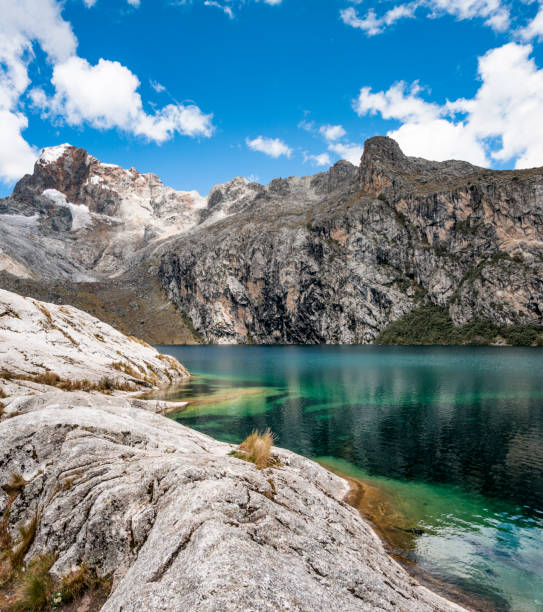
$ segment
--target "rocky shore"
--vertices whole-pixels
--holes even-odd
[[[349,483],[313,462],[282,449],[273,449],[275,465],[264,470],[231,454],[234,448],[163,417],[164,403],[134,398],[131,392],[116,390],[64,391],[62,387],[16,378],[33,375],[22,356],[49,323],[47,334],[60,340],[57,326],[83,345],[83,334],[89,343],[78,363],[76,350],[63,362],[52,341],[44,345],[41,359],[47,359],[47,346],[52,345],[50,366],[65,363],[61,379],[80,381],[84,375],[92,381],[107,376],[136,385],[138,379],[110,365],[119,361],[109,351],[118,352],[133,367],[164,362],[153,349],[126,338],[120,350],[118,332],[71,308],[68,314],[47,305],[2,292],[0,361],[3,410],[0,419],[0,543],[2,547],[0,609],[24,610],[24,598],[45,588],[40,609],[127,611],[188,610],[356,610],[449,611],[462,609],[424,588],[387,555],[380,541],[358,512],[344,501],[349,491]],[[152,383],[140,378],[139,387],[188,375],[183,367],[171,360]],[[104,340],[89,340],[98,333]]]

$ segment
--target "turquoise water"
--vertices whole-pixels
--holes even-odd
[[[277,444],[325,463],[331,468],[363,480],[376,491],[373,507],[365,508],[398,553],[435,578],[468,595],[477,608],[526,612],[543,611],[543,349],[447,347],[240,347],[198,346],[159,348],[181,360],[195,376],[187,384],[169,393],[169,398],[192,399],[188,408],[172,416],[183,423],[225,441],[239,442],[255,428],[271,427],[278,436]]]

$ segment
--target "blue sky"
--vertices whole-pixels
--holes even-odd
[[[40,148],[66,142],[83,147],[101,160],[155,173],[167,184],[179,189],[196,189],[205,195],[211,186],[241,174],[265,183],[275,177],[312,174],[344,157],[357,162],[365,139],[378,134],[391,134],[408,154],[438,159],[460,158],[497,168],[543,166],[543,56],[540,38],[543,34],[543,10],[538,1],[474,0],[207,0],[17,0],[0,0],[3,22],[0,26],[0,133],[0,194],[9,194],[16,179],[31,168]]]

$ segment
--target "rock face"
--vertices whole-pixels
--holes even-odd
[[[43,150],[32,175],[27,175],[17,184],[11,197],[0,202],[0,225],[5,233],[3,243],[11,248],[4,250],[4,256],[10,256],[14,263],[4,262],[3,269],[16,272],[18,266],[27,277],[62,278],[81,281],[98,280],[121,273],[136,254],[149,244],[170,235],[182,233],[195,224],[199,218],[199,210],[206,205],[206,200],[196,192],[180,192],[167,187],[153,174],[141,174],[133,168],[126,170],[118,166],[101,163],[82,149],[65,144]],[[33,250],[27,245],[33,241]]]
[[[426,302],[446,307],[456,326],[479,318],[501,326],[543,324],[543,169],[491,172],[457,160],[439,163],[405,156],[393,140],[379,137],[367,141],[359,169],[344,162],[313,178],[274,181],[256,195],[251,205],[210,227],[197,227],[187,236],[173,238],[161,247],[162,263],[159,274],[172,299],[188,314],[195,327],[206,339],[214,342],[297,343],[370,343],[391,322]]]
[[[359,168],[343,161],[312,177],[277,179],[263,187],[239,177],[213,188],[206,200],[194,192],[177,192],[163,186],[156,177],[101,163],[81,149],[65,145],[45,150],[32,175],[21,180],[10,197],[0,202],[2,286],[18,291],[67,301],[86,309],[98,303],[96,313],[128,331],[161,343],[203,341],[223,343],[370,343],[392,322],[428,302],[445,308],[456,326],[480,319],[501,326],[543,326],[543,169],[492,172],[461,161],[434,162],[405,156],[393,139],[378,137],[367,140]],[[157,309],[169,313],[159,331],[143,325]],[[118,299],[104,301],[99,285],[106,286],[108,295],[121,292]],[[148,294],[154,308],[145,307]]]
[[[0,368],[4,381],[0,388],[6,396],[21,392],[20,386],[26,386],[26,392],[35,392],[41,388],[39,383],[52,384],[46,377],[54,374],[62,381],[85,381],[96,384],[106,377],[114,383],[130,383],[134,389],[175,383],[189,376],[187,370],[173,358],[159,354],[154,348],[134,338],[127,337],[110,326],[89,315],[70,306],[58,306],[23,297],[0,289]]]
[[[275,450],[281,466],[260,471],[252,464],[228,455],[232,447],[190,430],[148,410],[144,401],[57,392],[12,401],[8,408],[16,408],[17,415],[0,422],[0,510],[10,504],[8,528],[15,543],[20,537],[18,530],[37,518],[37,529],[25,561],[45,552],[57,555],[51,573],[60,578],[84,564],[99,576],[112,576],[113,590],[102,611],[210,610],[354,610],[449,611],[461,609],[423,588],[386,554],[379,540],[354,509],[342,502],[348,483],[312,462],[284,450]],[[25,484],[10,502],[8,493],[13,473],[23,477]]]

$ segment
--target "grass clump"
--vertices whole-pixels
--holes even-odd
[[[50,609],[50,605],[53,597],[54,589],[54,583],[49,572],[55,561],[55,556],[50,554],[44,554],[36,557],[28,564],[26,571],[19,576],[15,589],[15,600],[9,609],[15,612],[39,612]]]
[[[120,380],[116,380],[110,377],[106,376],[96,383],[89,381],[88,379],[76,380],[63,379],[57,374],[50,371],[35,375],[25,374],[16,374],[4,371],[0,373],[0,377],[9,380],[15,380],[28,381],[58,388],[67,391],[100,391],[107,394],[114,390],[127,391],[133,391],[137,390],[136,385],[132,382]]]
[[[233,451],[232,455],[255,464],[258,469],[263,469],[280,463],[272,457],[271,450],[276,439],[276,435],[268,427],[263,431],[254,430],[239,446],[239,451]]]
[[[12,569],[15,570],[21,565],[25,556],[34,540],[37,529],[38,523],[37,515],[35,515],[26,526],[20,527],[19,530],[21,537],[21,541],[13,548],[9,554],[9,558]]]
[[[56,605],[64,605],[81,598],[85,592],[90,591],[106,595],[110,592],[112,584],[110,578],[100,578],[83,563],[80,568],[63,577],[53,600]]]
[[[59,375],[50,371],[48,371],[41,374],[37,375],[33,377],[33,381],[37,383],[52,386],[57,386],[62,381]]]
[[[12,472],[11,477],[9,482],[5,484],[2,488],[10,495],[17,495],[24,487],[27,483],[21,474],[17,472]]]

